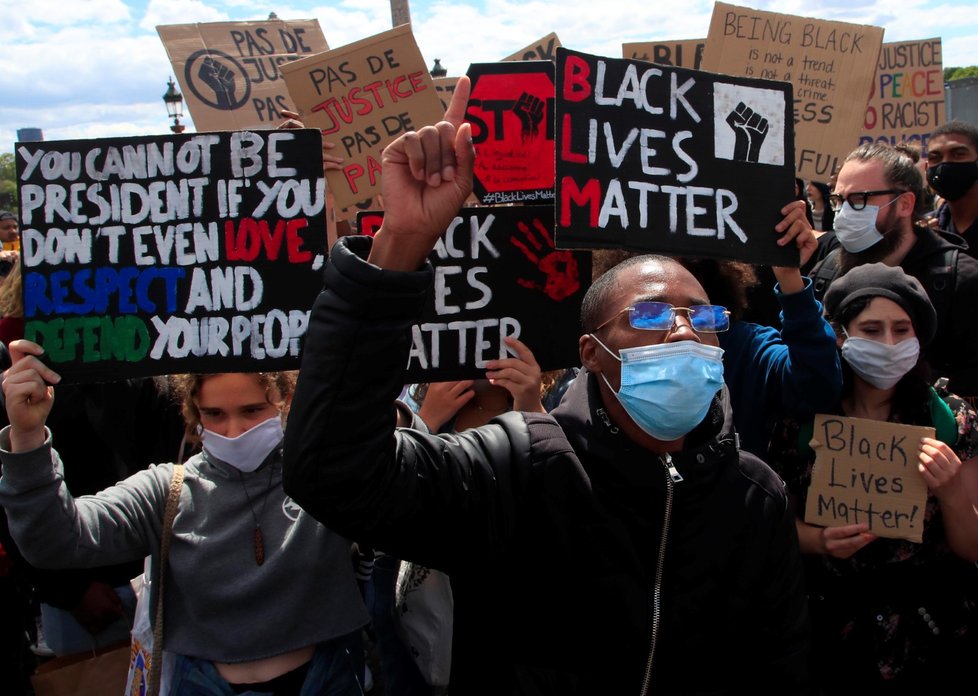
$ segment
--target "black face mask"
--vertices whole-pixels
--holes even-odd
[[[940,195],[948,201],[955,201],[966,195],[978,178],[978,162],[943,162],[927,169],[927,180],[931,187]]]

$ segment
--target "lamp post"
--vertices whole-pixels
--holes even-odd
[[[173,119],[173,124],[170,128],[172,132],[177,134],[182,133],[185,129],[185,125],[181,124],[179,119],[182,115],[183,96],[177,89],[174,81],[171,75],[168,82],[168,89],[162,98],[166,106],[168,116]]]
[[[431,78],[438,78],[447,76],[447,70],[441,65],[439,57],[434,59],[434,64],[430,71]]]

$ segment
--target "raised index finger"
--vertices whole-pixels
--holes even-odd
[[[470,79],[463,75],[458,80],[454,89],[450,103],[444,115],[443,120],[449,122],[456,128],[460,127],[464,120],[465,112],[470,93]]]

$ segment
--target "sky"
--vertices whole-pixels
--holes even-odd
[[[162,99],[168,79],[174,74],[156,30],[156,25],[267,19],[270,11],[282,19],[318,19],[329,46],[333,49],[391,28],[390,0],[340,0],[330,3],[289,0],[276,4],[243,0],[0,0],[0,119],[0,153],[13,152],[17,128],[40,127],[46,140],[128,136],[168,133],[170,124]],[[437,57],[450,75],[463,75],[469,63],[498,61],[554,31],[564,47],[598,55],[621,57],[621,43],[706,37],[714,3],[704,0],[669,2],[658,0],[484,0],[477,2],[447,2],[443,0],[412,0],[410,10],[415,37],[429,68]],[[944,67],[978,65],[978,17],[974,0],[891,0],[884,2],[853,0],[756,0],[739,4],[769,11],[885,27],[884,42],[942,37]]]

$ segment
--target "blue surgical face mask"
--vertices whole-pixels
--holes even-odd
[[[867,204],[862,210],[854,210],[848,202],[843,203],[842,207],[835,217],[834,228],[837,239],[844,249],[850,253],[859,253],[878,243],[884,236],[877,228],[876,223],[878,212],[896,201],[898,197],[881,206]]]
[[[621,387],[616,393],[602,373],[602,377],[632,420],[645,432],[660,441],[673,441],[689,433],[705,418],[715,395],[723,386],[723,349],[691,341],[683,341],[623,349],[617,355],[592,334],[590,335],[610,354],[621,362]]]

